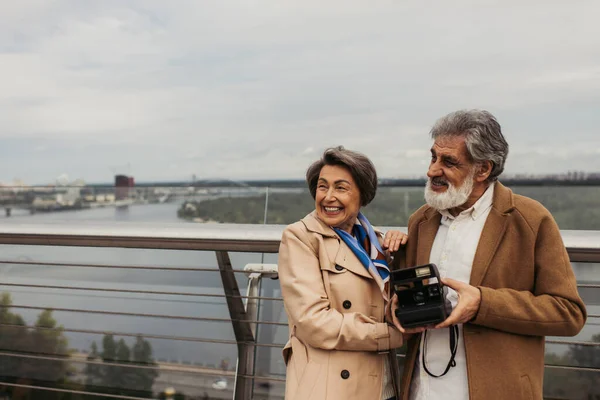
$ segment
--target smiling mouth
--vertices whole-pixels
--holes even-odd
[[[333,207],[323,206],[323,209],[327,215],[335,215],[340,213],[343,209],[343,207]]]
[[[432,187],[437,188],[447,187],[448,186],[448,182],[447,182],[441,178],[435,177],[437,178],[432,178],[430,182]]]

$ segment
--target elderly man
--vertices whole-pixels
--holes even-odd
[[[409,343],[402,382],[402,399],[453,399],[489,400],[496,399],[542,399],[545,336],[574,336],[581,330],[586,320],[585,307],[577,292],[576,281],[558,228],[551,214],[537,201],[515,194],[496,180],[503,171],[508,151],[508,145],[494,116],[486,111],[470,110],[454,112],[438,120],[431,131],[433,143],[425,193],[426,204],[412,215],[408,224],[409,239],[406,249],[406,266],[436,263],[445,284],[450,288],[448,296],[453,305],[453,311],[445,321],[413,336]],[[404,331],[394,315],[394,324]]]

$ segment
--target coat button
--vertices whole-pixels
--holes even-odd
[[[341,377],[344,379],[348,379],[350,376],[350,374],[348,370],[342,370],[341,373]]]
[[[352,304],[349,300],[345,300],[342,305],[343,305],[344,309],[350,309]]]
[[[340,271],[344,270],[344,267],[343,267],[339,265],[335,265],[335,269],[338,271]]]

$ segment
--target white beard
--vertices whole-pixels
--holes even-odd
[[[446,191],[442,193],[436,193],[431,187],[431,178],[428,178],[425,189],[425,199],[428,205],[439,211],[446,210],[461,206],[466,203],[473,190],[474,182],[475,168],[466,178],[462,185],[458,188],[449,183]]]

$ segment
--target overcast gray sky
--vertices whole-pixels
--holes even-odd
[[[302,178],[307,165],[327,146],[342,144],[370,155],[382,177],[422,177],[428,161],[429,127],[443,114],[461,108],[486,108],[498,117],[511,148],[506,172],[552,173],[570,170],[600,171],[600,1],[507,0],[369,1],[133,0],[24,0],[0,2],[0,183],[19,178],[29,183],[48,183],[62,174],[92,182],[111,182],[113,172],[130,172],[140,181],[201,178]]]

